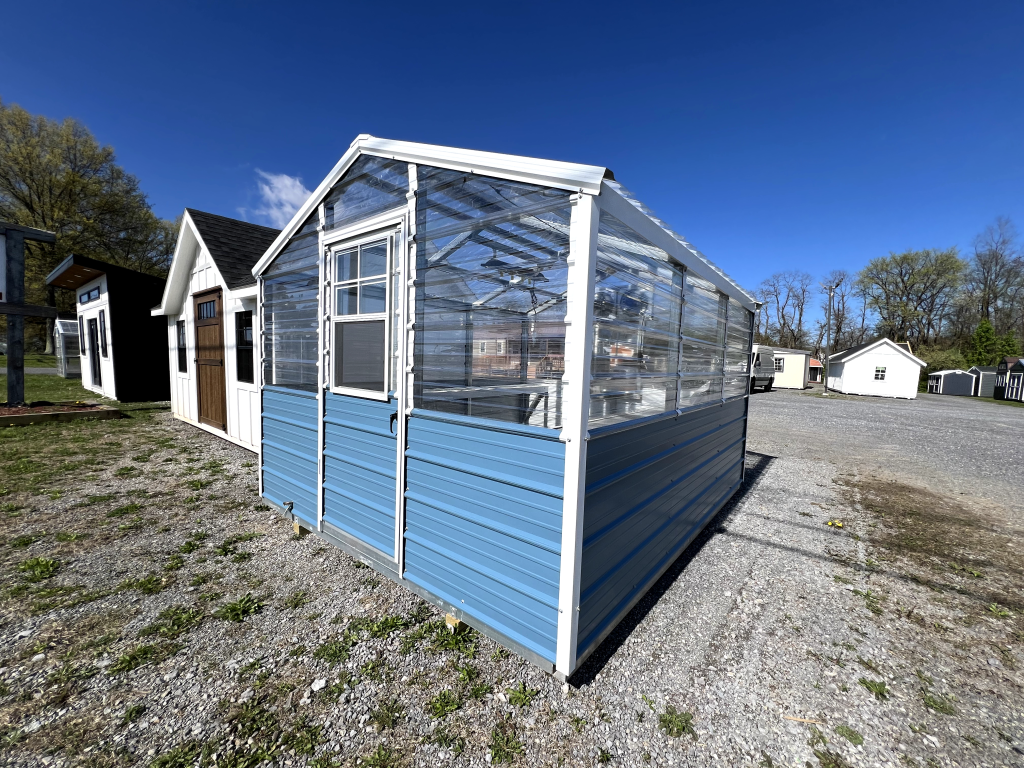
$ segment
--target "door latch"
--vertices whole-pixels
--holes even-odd
[[[394,427],[397,421],[398,417],[398,413],[396,412],[391,414],[390,419],[389,430],[391,434],[395,434]]]

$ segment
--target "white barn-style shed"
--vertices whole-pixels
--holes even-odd
[[[997,375],[997,366],[973,366],[967,371],[975,376],[975,383],[973,396],[985,398],[994,398],[994,392],[995,382]]]
[[[828,387],[840,393],[910,399],[916,399],[921,369],[927,366],[926,362],[918,358],[908,351],[908,345],[884,338],[844,350],[829,356]]]
[[[172,411],[175,417],[253,451],[259,450],[261,430],[254,324],[257,287],[251,269],[279,234],[279,230],[192,209],[186,209],[161,304],[151,311],[154,316],[166,316]]]

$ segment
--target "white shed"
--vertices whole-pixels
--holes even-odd
[[[805,389],[810,379],[810,363],[811,355],[810,351],[775,347],[774,352],[774,362],[775,372],[774,387],[779,388]]]
[[[987,398],[993,398],[997,370],[997,366],[973,366],[967,371],[975,376],[975,383],[973,396]]]
[[[166,316],[172,412],[175,417],[253,451],[259,451],[261,428],[254,327],[257,305],[257,286],[251,270],[278,235],[278,230],[192,209],[186,209],[162,301],[152,312],[154,316]]]
[[[975,378],[974,374],[958,369],[948,369],[928,374],[928,393],[964,396],[972,396],[975,388]]]
[[[829,356],[828,387],[840,393],[911,399],[916,399],[921,369],[928,364],[911,354],[906,343],[898,343],[886,338],[856,346]]]

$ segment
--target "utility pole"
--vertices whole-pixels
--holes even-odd
[[[21,405],[24,401],[24,321],[26,316],[37,317],[58,317],[56,308],[25,305],[25,241],[30,240],[47,243],[55,243],[54,233],[0,221],[0,238],[3,242],[0,251],[0,313],[7,315],[7,348],[6,353],[7,405]]]
[[[829,357],[831,345],[831,313],[834,293],[839,284],[829,285],[820,284],[823,292],[827,293],[828,299],[826,317],[826,343],[824,359],[824,394],[827,395],[829,390],[828,385]]]

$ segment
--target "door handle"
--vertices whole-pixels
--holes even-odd
[[[396,412],[391,414],[390,418],[389,431],[393,434],[395,434],[394,427],[397,421],[398,417],[398,413]]]

